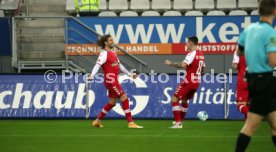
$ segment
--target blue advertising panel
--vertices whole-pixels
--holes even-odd
[[[232,54],[237,48],[236,42],[237,42],[239,34],[252,23],[259,21],[259,16],[209,16],[199,17],[184,16],[180,17],[124,17],[116,18],[112,17],[92,18],[78,18],[81,22],[91,29],[102,35],[111,34],[115,42],[130,54],[187,54],[185,42],[187,37],[195,35],[198,36],[199,42],[199,50],[204,52],[206,54]],[[98,50],[96,44],[98,36],[74,20],[69,18],[66,25],[67,33],[67,44],[66,46],[68,55],[94,55]]]
[[[54,81],[50,82],[42,75],[0,75],[0,117],[3,118],[63,118],[85,118],[86,95],[85,78],[73,77],[56,76]],[[175,75],[170,75],[167,80],[165,75],[153,75],[148,81],[145,76],[141,76],[134,81],[130,80],[127,76],[121,76],[120,81],[129,98],[133,116],[136,118],[163,119],[172,118],[171,105],[171,97],[181,78]],[[195,119],[198,111],[207,111],[211,119],[223,119],[228,108],[225,109],[225,101],[229,109],[229,114],[228,119],[242,119],[242,115],[238,112],[235,101],[235,96],[236,76],[228,76],[226,86],[214,78],[218,76],[207,76],[205,82],[203,82],[195,95],[189,102],[189,110],[187,116],[188,119]],[[89,95],[90,117],[96,117],[106,103],[108,102],[107,91],[102,83],[101,83],[95,82],[89,83]],[[107,117],[112,118],[122,118],[124,115],[119,103],[108,113]]]

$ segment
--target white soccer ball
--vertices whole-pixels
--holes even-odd
[[[200,119],[202,121],[206,121],[208,118],[208,113],[205,111],[200,111],[199,113],[198,111],[197,118]]]

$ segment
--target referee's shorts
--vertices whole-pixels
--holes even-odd
[[[249,111],[256,114],[263,116],[265,116],[271,113],[272,112],[276,111],[276,76],[275,72],[270,72],[268,73],[258,73],[254,74],[250,73],[247,74],[248,85],[249,93],[250,106]]]

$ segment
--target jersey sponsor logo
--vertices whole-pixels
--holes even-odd
[[[271,38],[270,41],[270,45],[275,46],[276,46],[276,38]]]

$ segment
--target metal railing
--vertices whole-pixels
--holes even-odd
[[[68,40],[76,42],[76,44],[83,45],[77,40],[73,40],[68,38],[68,31],[72,31],[76,33],[84,39],[93,44],[96,44],[96,42],[95,42],[88,37],[84,35],[76,29],[72,28],[68,28],[67,19],[71,19],[73,20],[84,28],[97,36],[102,36],[94,30],[83,23],[76,18],[71,16],[58,16],[48,17],[40,16],[42,17],[32,16],[17,16],[12,18],[13,26],[12,30],[13,38],[13,62],[13,66],[17,68],[18,62],[20,59],[20,52],[17,41],[17,32],[16,34],[17,26],[16,28],[17,23],[16,19],[24,19],[29,20],[42,18],[47,19],[47,18],[52,19],[54,18],[59,19],[65,19],[65,27],[64,25],[65,31],[65,44],[68,44]],[[126,51],[117,45],[114,46],[125,55],[134,61],[140,67],[133,67],[129,65],[127,65],[131,68],[137,69],[139,72],[143,72],[143,67],[147,66],[147,64],[145,62],[131,54],[130,54]],[[68,53],[65,52],[66,67],[69,67],[69,58]],[[77,55],[84,59],[88,62],[88,61],[94,64],[96,63],[89,60],[84,56],[80,54]],[[25,3],[28,2],[28,0],[26,0]],[[67,51],[66,48],[65,51]]]
[[[131,54],[130,54],[126,51],[117,45],[115,45],[115,49],[116,48],[120,51],[122,52],[129,57],[139,64],[138,71],[141,72],[143,71],[143,66],[147,66],[147,64],[143,61]],[[98,37],[102,36],[93,29],[88,26],[77,19],[78,18],[72,17],[71,16],[67,18],[69,18],[72,19],[84,28],[89,31],[93,34]],[[67,25],[68,25],[66,22],[66,28],[65,26],[67,33],[66,31],[66,36],[68,33],[68,31],[72,31],[76,33],[83,38],[89,42],[93,44],[96,44],[96,42],[92,40],[88,37],[84,35],[76,29],[72,28],[68,28]],[[67,39],[68,37],[67,35],[66,37],[66,43],[67,45],[69,40],[73,41],[71,40],[73,39]],[[77,41],[79,40],[75,40],[74,41],[79,43],[76,43],[80,45],[82,44]],[[79,54],[77,55],[81,56],[83,55]],[[129,66],[132,68],[135,68],[133,67]]]

